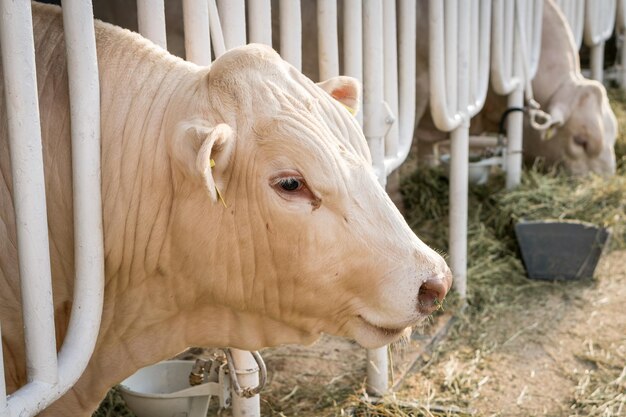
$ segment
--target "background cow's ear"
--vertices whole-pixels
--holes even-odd
[[[209,125],[207,121],[200,119],[194,119],[179,123],[170,146],[170,150],[174,160],[181,170],[192,177],[201,178],[212,200],[217,203],[218,195],[218,189],[216,185],[216,178],[225,170],[230,158],[230,154],[232,150],[234,133],[231,127],[224,123],[213,126]]]
[[[346,76],[337,76],[316,84],[317,85],[342,104],[354,115],[358,114],[361,95],[361,84],[354,78]]]

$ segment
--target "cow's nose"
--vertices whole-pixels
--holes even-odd
[[[437,310],[445,297],[451,285],[451,276],[447,273],[444,277],[432,278],[429,279],[422,284],[419,290],[418,297],[418,310],[424,314],[430,314]]]

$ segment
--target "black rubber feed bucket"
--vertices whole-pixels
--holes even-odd
[[[610,231],[604,228],[600,228],[592,224],[574,221],[557,221],[545,220],[543,221],[523,221],[515,225],[516,235],[520,248],[524,264],[529,278],[544,280],[566,280],[589,279],[593,277],[594,271],[610,235]]]

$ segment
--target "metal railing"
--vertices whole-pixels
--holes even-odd
[[[602,82],[603,78],[603,73],[604,49],[606,40],[610,38],[613,32],[616,16],[616,0],[595,0],[586,2],[585,9],[584,39],[585,45],[589,47],[591,51],[591,78]]]
[[[2,0],[0,4],[0,36],[13,177],[19,260],[26,352],[27,384],[8,396],[0,395],[0,416],[30,416],[38,413],[66,392],[78,379],[84,370],[95,347],[102,312],[104,273],[101,199],[99,81],[91,3],[78,0],[64,0],[63,17],[67,54],[71,109],[71,118],[75,261],[74,299],[68,329],[62,346],[57,356],[55,336],[41,137],[30,2]],[[0,384],[0,394],[5,394],[4,379]]]
[[[491,0],[429,0],[429,43],[430,105],[434,123],[439,130],[451,132],[451,152],[449,220],[450,224],[449,241],[450,264],[454,277],[454,287],[462,298],[466,298],[467,258],[467,226],[469,139],[470,119],[480,111],[484,103],[488,87],[490,54],[489,41],[491,22]]]

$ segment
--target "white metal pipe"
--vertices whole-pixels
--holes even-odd
[[[469,127],[469,123],[464,123],[451,133],[450,161],[449,206],[449,240],[450,266],[454,276],[454,287],[461,299],[465,300],[467,292],[467,255],[468,191]]]
[[[600,82],[604,81],[603,80],[604,66],[604,53],[605,43],[606,42],[602,41],[595,45],[590,48],[590,60],[591,74],[591,78]]]
[[[386,181],[384,162],[385,153],[384,136],[387,130],[384,96],[383,27],[383,9],[381,0],[365,0],[363,4],[363,16],[364,34],[364,90],[363,94],[364,100],[364,134],[368,142],[372,159],[372,164],[380,183],[384,186]]]
[[[217,58],[224,54],[226,50],[225,42],[218,11],[214,0],[208,0],[209,25],[210,29],[210,35],[211,43],[213,47],[214,56]]]
[[[363,40],[362,11],[362,0],[344,0],[343,27],[343,52],[344,74],[355,78],[362,82],[363,78],[363,55],[362,44]],[[361,127],[363,124],[363,112],[361,111],[355,115]]]
[[[384,100],[384,74],[383,51],[383,7],[382,0],[363,0],[363,25],[364,71],[364,133],[368,143],[372,157],[372,165],[383,188],[386,182],[384,137],[387,127],[385,120],[387,115]],[[367,373],[367,391],[373,394],[380,395],[388,390],[387,364],[387,348],[383,347],[378,349],[368,350]]]
[[[339,62],[338,43],[337,20],[337,7],[336,0],[317,0],[317,7],[318,44],[319,70],[320,81],[324,81],[335,76],[339,75]]]
[[[166,30],[164,4],[164,0],[137,0],[138,29],[140,34],[165,49],[167,49]]]
[[[219,14],[222,25],[225,44],[227,50],[229,50],[246,44],[245,5],[245,0],[218,0],[218,4]]]
[[[259,369],[258,365],[253,357],[249,352],[236,349],[230,349],[239,383],[242,388],[259,386]],[[248,416],[260,416],[260,396],[256,395],[250,398],[243,398],[233,393],[232,398],[233,416],[239,417]]]
[[[260,43],[272,46],[272,37],[271,32],[272,28],[271,17],[271,0],[248,0],[248,8],[247,12],[249,32],[249,42],[254,43]]]
[[[93,21],[92,3],[79,0],[64,0],[63,15],[66,47],[67,51],[71,109],[72,157],[74,197],[75,267],[74,298],[68,330],[58,357],[58,383],[53,385],[36,381],[27,384],[11,395],[8,402],[9,415],[22,416],[34,415],[65,393],[78,379],[84,370],[94,349],[99,329],[103,299],[104,269],[101,199],[100,154],[100,120],[98,72]],[[25,31],[32,33],[32,27],[20,22]],[[53,312],[50,311],[45,319],[53,320]],[[3,7],[9,2],[4,0]],[[32,114],[37,114],[37,108]],[[8,110],[14,106],[9,105]]]
[[[398,51],[399,73],[399,104],[397,121],[399,132],[399,146],[397,154],[389,156],[386,160],[386,171],[387,175],[399,167],[407,158],[411,148],[415,123],[416,89],[416,42],[417,32],[416,25],[417,17],[416,2],[412,0],[401,0],[398,4],[399,8],[398,21]]]
[[[209,36],[209,8],[208,1],[183,0],[183,9],[184,31],[186,59],[199,65],[206,66],[211,63],[210,34]]]
[[[615,23],[615,16],[617,7],[615,0],[597,0],[586,2],[585,17],[584,40],[585,44],[591,49],[591,77],[599,81],[603,80],[603,66],[604,46],[605,42],[612,34]]]
[[[507,117],[507,144],[506,167],[506,188],[511,189],[516,187],[521,183],[522,161],[523,129],[523,113],[515,111],[510,113]],[[515,107],[522,107],[524,102],[524,91],[521,85],[508,95],[507,100],[508,108]]]
[[[388,373],[388,359],[387,346],[376,349],[371,349],[367,351],[367,372],[366,389],[369,394],[379,396],[384,395],[389,390]]]
[[[446,24],[444,25],[445,35],[445,42],[448,47],[445,50],[445,66],[447,102],[449,111],[453,112],[457,109],[463,108],[457,104],[458,79],[457,76],[459,71],[457,58],[459,50],[458,45],[458,21],[459,23],[458,11],[459,5],[458,0],[450,0],[445,3],[446,13]]]
[[[514,73],[513,59],[515,48],[515,1],[493,0],[493,23],[492,36],[491,75],[492,85],[496,93],[503,95],[507,95],[523,83],[519,73]]]
[[[581,46],[583,36],[584,22],[585,0],[557,0],[557,3],[567,21],[572,33],[574,42],[578,50]]]
[[[466,294],[467,262],[467,230],[468,190],[469,138],[469,116],[466,115],[462,124],[451,133],[450,176],[449,235],[450,261],[450,266],[454,276],[454,282],[455,288],[461,298],[465,300]],[[471,13],[470,2],[460,1],[457,6],[459,15],[465,17],[458,20],[458,50],[457,95],[459,108],[464,109],[469,108],[470,102],[469,89],[470,81],[470,20]]]
[[[98,66],[92,5],[82,0],[63,0],[63,23],[67,53],[71,116],[73,187],[75,276],[72,310],[67,332],[59,354],[60,382],[63,389],[67,389],[76,382],[85,368],[94,349],[99,330],[103,303],[104,287],[104,244],[102,218],[100,150],[100,104]]]
[[[396,5],[395,1],[387,1],[383,3],[383,44],[384,76],[384,99],[393,115],[398,115],[398,109],[399,105],[398,100],[398,49],[396,22]],[[391,123],[389,130],[385,136],[385,156],[397,158],[399,151],[399,129],[397,119]]]
[[[208,0],[208,6],[210,34],[210,38],[215,58],[218,58],[226,52],[226,48],[224,40],[224,35],[222,29],[218,11],[214,0]]]
[[[282,57],[287,61],[293,65],[296,69],[301,70],[302,64],[302,52],[301,48],[302,42],[302,22],[300,1],[288,0],[280,0],[279,6],[280,26],[280,52]]]
[[[30,2],[20,2],[1,0],[0,5],[0,34],[8,128],[10,143],[10,153],[13,177],[14,204],[17,232],[17,240],[26,354],[27,381],[37,381],[52,385],[57,382],[56,338],[55,338],[46,207],[44,174],[35,65],[35,57]]]

